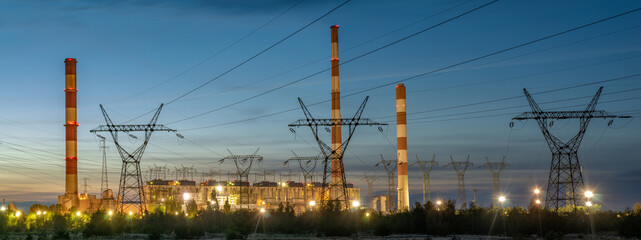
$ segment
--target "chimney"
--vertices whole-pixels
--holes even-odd
[[[78,193],[77,162],[77,127],[76,94],[77,90],[76,87],[76,59],[72,58],[65,58],[65,102],[66,120],[64,125],[66,132],[66,158],[65,195],[73,199],[77,199]]]
[[[335,121],[340,121],[341,117],[340,108],[340,91],[339,78],[338,33],[338,25],[330,26],[331,32],[331,54],[332,76],[332,87],[331,91],[332,103],[332,119]],[[340,157],[342,154],[342,147],[341,126],[337,124],[332,126],[332,138],[331,147],[336,153],[331,155],[332,163],[332,184],[341,184],[340,182],[343,174],[341,170],[342,161]]]
[[[398,164],[397,168],[398,174],[398,202],[397,206],[399,211],[409,211],[409,193],[407,169],[407,136],[406,113],[406,93],[404,84],[398,84],[396,87],[396,98],[397,132],[397,160]]]

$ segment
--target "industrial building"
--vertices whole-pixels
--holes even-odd
[[[298,214],[312,208],[320,207],[320,196],[322,189],[322,184],[318,182],[306,184],[292,181],[278,182],[264,181],[253,183],[237,181],[218,181],[210,180],[198,184],[194,181],[186,180],[163,180],[157,179],[148,182],[144,187],[147,209],[157,209],[169,202],[185,205],[193,199],[199,210],[205,209],[209,206],[217,205],[222,208],[227,202],[232,209],[248,208],[253,209],[276,209],[281,204],[290,204]],[[351,201],[360,201],[360,188],[354,188],[353,184],[347,184],[347,192]]]

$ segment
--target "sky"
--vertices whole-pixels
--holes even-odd
[[[164,103],[158,122],[178,131],[185,139],[164,131],[154,133],[141,162],[143,172],[154,166],[197,168],[197,181],[205,171],[235,172],[235,166],[230,161],[218,162],[229,153],[250,154],[257,149],[264,160],[252,166],[252,173],[274,170],[280,172],[299,171],[299,166],[282,164],[294,154],[312,156],[320,153],[309,128],[289,129],[288,124],[304,117],[296,98],[301,97],[315,118],[330,118],[330,26],[339,24],[340,69],[342,116],[352,116],[366,96],[370,96],[362,116],[389,125],[381,127],[358,126],[344,157],[347,181],[361,187],[361,200],[367,200],[367,185],[362,179],[365,172],[376,175],[374,194],[386,194],[387,185],[386,172],[375,163],[396,156],[395,82],[407,86],[408,161],[435,159],[440,164],[431,171],[432,198],[457,199],[456,172],[446,164],[452,159],[463,162],[469,154],[472,165],[465,174],[467,201],[472,201],[474,188],[480,205],[489,205],[493,186],[490,171],[482,166],[486,160],[499,161],[504,157],[509,166],[501,172],[501,189],[512,206],[528,206],[535,185],[545,190],[552,155],[535,121],[511,121],[512,117],[530,110],[522,88],[526,88],[543,110],[584,110],[600,86],[604,88],[596,108],[617,115],[630,115],[637,118],[608,120],[592,119],[578,153],[586,186],[596,192],[596,201],[606,209],[622,210],[641,200],[641,121],[641,71],[641,10],[558,35],[553,35],[641,7],[639,1],[498,1],[453,20],[446,21],[491,1],[347,1],[277,0],[253,1],[84,1],[0,0],[0,72],[4,91],[0,96],[0,196],[7,201],[39,201],[53,203],[64,190],[64,58],[77,58],[78,91],[78,172],[81,191],[86,179],[89,193],[100,192],[102,154],[97,137],[89,131],[105,123],[98,104],[102,104],[114,123],[146,123],[152,118],[150,113]],[[121,162],[112,140],[107,142],[108,187],[117,189]],[[569,140],[579,130],[579,120],[557,120],[549,129],[562,140]],[[411,202],[422,200],[422,176],[416,165],[409,168]],[[141,143],[142,134],[133,133],[138,139],[122,135],[119,141],[132,149]],[[330,134],[322,130],[319,136],[328,143]],[[519,46],[549,36],[554,37]]]

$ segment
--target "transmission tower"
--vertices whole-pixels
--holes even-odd
[[[435,153],[432,160],[430,161],[423,161],[419,160],[418,155],[416,155],[416,161],[413,165],[417,165],[420,169],[422,173],[423,185],[423,204],[426,204],[426,192],[427,194],[427,201],[431,201],[431,192],[430,173],[432,169],[434,166],[438,166],[438,162],[435,161]]]
[[[236,155],[232,153],[228,148],[227,150],[230,155],[221,159],[220,161],[221,165],[226,160],[233,160],[237,169],[237,174],[239,178],[240,182],[240,197],[239,201],[241,206],[245,203],[248,208],[250,194],[249,193],[249,175],[252,165],[254,161],[261,162],[264,158],[256,153],[261,149],[259,147],[253,154],[249,155]]]
[[[368,175],[366,170],[362,179],[367,182],[368,186],[368,201],[369,199],[368,206],[370,206],[370,208],[372,208],[371,204],[373,197],[373,184],[376,180],[377,179],[375,173],[371,175]]]
[[[290,161],[297,161],[301,170],[304,179],[303,186],[304,194],[303,192],[304,199],[304,203],[308,203],[308,196],[310,195],[308,192],[308,184],[313,183],[314,172],[317,165],[317,161],[323,159],[321,155],[313,156],[299,156],[292,150],[293,157],[285,161],[284,164],[286,167]],[[313,192],[312,190],[310,198],[314,200]]]
[[[125,209],[125,205],[133,207],[141,216],[146,210],[146,204],[143,188],[142,177],[140,167],[140,163],[145,149],[153,132],[161,131],[172,132],[176,133],[176,130],[168,128],[160,124],[156,124],[163,105],[162,103],[148,124],[126,125],[118,125],[114,124],[106,112],[102,105],[100,105],[101,110],[107,125],[101,125],[97,128],[89,131],[93,133],[100,132],[109,132],[118,150],[123,162],[122,166],[119,190],[117,201],[117,211],[122,213]],[[131,153],[121,146],[118,139],[118,132],[124,132],[128,134],[137,131],[144,132],[145,137],[143,143]]]
[[[351,140],[357,126],[362,125],[370,126],[379,125],[386,125],[388,124],[374,122],[366,118],[361,118],[364,108],[369,97],[366,97],[352,118],[328,119],[318,119],[314,118],[303,102],[299,97],[298,100],[306,119],[301,119],[288,125],[290,127],[290,131],[295,132],[294,127],[302,127],[306,126],[310,128],[324,157],[323,164],[324,164],[322,190],[321,191],[321,207],[325,206],[328,200],[335,201],[341,204],[346,209],[350,208],[349,197],[347,191],[343,160],[344,154]],[[318,127],[327,127],[330,126],[348,126],[348,138],[335,148],[329,146],[319,138]]]
[[[381,166],[383,166],[386,171],[388,178],[388,190],[386,206],[387,206],[388,210],[392,210],[393,208],[392,192],[392,188],[394,184],[394,172],[396,169],[397,165],[397,161],[396,159],[392,160],[386,160],[384,159],[382,153],[381,155],[381,161],[375,164],[376,167]]]
[[[505,162],[505,157],[504,155],[501,162],[490,162],[487,156],[486,157],[486,163],[485,163],[479,167],[482,168],[487,168],[491,171],[492,175],[493,190],[492,199],[492,204],[498,203],[497,202],[499,198],[499,194],[501,194],[500,185],[500,174],[503,168],[507,167],[510,165],[506,163]]]
[[[533,99],[526,89],[523,89],[525,95],[532,110],[531,112],[525,112],[513,118],[513,120],[517,120],[536,119],[544,137],[552,153],[552,158],[548,181],[548,185],[546,195],[546,208],[553,208],[556,210],[565,206],[577,206],[582,205],[583,200],[582,193],[584,185],[582,174],[582,168],[579,161],[577,152],[591,119],[594,118],[630,118],[630,116],[617,116],[595,108],[603,88],[601,86],[584,111],[543,111]],[[562,141],[550,133],[548,126],[548,119],[580,119],[579,132],[567,142]]]
[[[99,148],[102,150],[102,167],[101,188],[101,193],[106,191],[108,189],[108,177],[107,170],[106,151],[107,147],[106,146],[106,139],[104,136],[97,134],[96,136],[99,138],[100,144]]]
[[[470,156],[468,154],[467,159],[467,160],[463,162],[463,161],[456,162],[450,154],[450,156],[451,162],[444,166],[445,167],[452,166],[454,170],[455,170],[457,174],[458,184],[458,208],[461,209],[463,205],[466,201],[464,176],[465,172],[468,167],[469,166],[473,166],[473,165],[469,160]]]
[[[87,182],[88,179],[89,181],[89,178],[85,178],[87,177],[83,178],[84,183],[83,186],[84,193],[87,194],[88,192],[88,188],[89,190],[90,186]]]

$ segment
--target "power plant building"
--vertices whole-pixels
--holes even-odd
[[[164,208],[169,204],[187,205],[192,199],[196,204],[199,211],[206,208],[218,206],[221,210],[227,203],[232,210],[245,208],[254,209],[266,208],[267,209],[274,209],[278,208],[280,204],[288,204],[293,207],[295,212],[298,214],[310,209],[320,207],[321,183],[316,182],[307,184],[291,181],[278,182],[264,181],[254,183],[235,181],[218,181],[212,180],[203,182],[198,185],[195,181],[185,180],[181,180],[177,181],[156,179],[148,182],[144,187],[145,196],[148,210]],[[347,191],[350,199],[356,200],[360,200],[360,188],[353,188],[353,184],[347,184]],[[241,191],[249,191],[249,200],[249,204],[240,204]],[[248,196],[244,194],[241,196]]]

